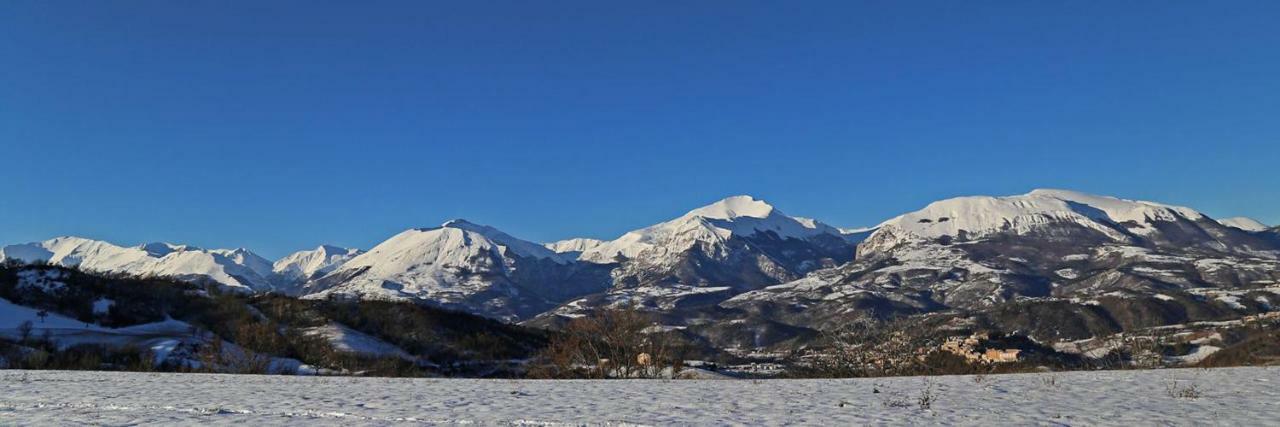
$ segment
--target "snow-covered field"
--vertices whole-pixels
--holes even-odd
[[[41,371],[0,371],[0,424],[186,424],[203,423],[261,425],[286,424],[326,425],[441,424],[622,424],[774,425],[939,424],[978,425],[1275,425],[1280,419],[1280,368],[1235,368],[1231,369],[1086,372],[989,376],[977,381],[971,376],[856,379],[847,380],[599,381],[456,380]],[[926,390],[933,399],[925,409],[919,403]],[[1191,394],[1197,390],[1199,397],[1175,397],[1170,394]]]

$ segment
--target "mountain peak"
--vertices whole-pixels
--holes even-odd
[[[478,224],[462,219],[454,219],[445,222],[437,228],[413,229],[420,233],[434,234],[438,232],[453,230],[459,231],[464,235],[468,233],[479,236],[486,240],[508,248],[520,256],[551,259],[559,263],[568,262],[553,251],[539,244],[519,239],[491,226]]]
[[[462,219],[453,219],[442,224],[441,228],[451,228],[476,233],[492,239],[503,240],[514,239],[505,233],[491,226],[479,224]]]
[[[726,198],[709,205],[690,211],[686,216],[698,216],[713,219],[731,219],[741,217],[766,218],[774,212],[775,208],[766,202],[747,195],[739,195]]]
[[[478,227],[479,225],[462,218],[458,218],[445,221],[440,227],[463,228],[474,227]]]
[[[330,254],[343,254],[352,252],[355,249],[341,247],[333,245],[326,244],[322,244],[314,250],[319,253]]]
[[[1036,195],[1058,197],[1102,197],[1078,191],[1065,189],[1047,188],[1037,188],[1030,191],[1027,195]]]

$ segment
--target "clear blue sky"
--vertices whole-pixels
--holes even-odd
[[[161,240],[215,247],[245,246],[271,257],[322,243],[367,247],[401,230],[462,216],[538,242],[577,236],[610,238],[726,196],[746,193],[767,199],[785,211],[843,226],[868,225],[948,196],[1017,194],[1039,187],[1056,187],[1188,205],[1216,216],[1247,215],[1276,225],[1280,216],[1280,2],[1073,2],[725,1],[563,2],[109,1],[5,0],[0,9],[0,244],[75,234],[129,244]]]

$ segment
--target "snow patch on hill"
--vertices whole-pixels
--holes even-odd
[[[303,331],[305,335],[323,337],[338,351],[376,357],[396,357],[408,359],[412,359],[411,355],[394,345],[372,336],[336,323],[331,323],[325,326],[308,328]]]

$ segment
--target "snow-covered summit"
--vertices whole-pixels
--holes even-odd
[[[417,228],[404,231],[375,246],[368,251],[349,260],[332,274],[338,275],[351,270],[367,269],[360,277],[367,279],[377,278],[381,286],[380,280],[394,278],[406,282],[416,282],[420,280],[404,280],[410,277],[432,283],[439,283],[439,271],[452,268],[474,268],[479,266],[501,272],[509,262],[512,255],[526,258],[547,259],[559,263],[566,262],[561,256],[540,245],[513,237],[492,227],[471,223],[464,220],[452,220],[437,228]]]
[[[439,227],[409,229],[394,236],[346,262],[331,272],[306,284],[303,291],[307,298],[322,298],[332,295],[392,299],[414,299],[500,318],[512,319],[546,307],[548,303],[539,296],[524,291],[530,290],[543,294],[554,294],[559,291],[545,287],[568,286],[563,278],[572,268],[572,262],[542,245],[522,240],[491,227],[454,219]]]
[[[234,249],[215,249],[207,251],[212,254],[228,258],[233,263],[248,268],[261,277],[269,277],[273,272],[273,267],[272,262],[245,248],[238,248]]]
[[[726,198],[712,204],[695,209],[687,213],[686,216],[696,216],[705,218],[730,220],[741,217],[767,218],[774,212],[775,208],[766,202],[747,195],[740,195]]]
[[[555,252],[541,245],[514,237],[491,226],[476,224],[463,219],[454,219],[443,224],[440,228],[445,228],[461,230],[481,236],[486,240],[501,247],[505,250],[510,250],[514,254],[519,256],[553,260],[562,263],[567,262]]]
[[[869,240],[876,247],[892,246],[903,240],[922,239],[931,240],[946,236],[973,239],[997,233],[1025,234],[1053,224],[1068,224],[1086,228],[1119,242],[1127,242],[1134,236],[1149,236],[1160,232],[1156,225],[1163,222],[1202,221],[1209,217],[1191,208],[1088,194],[1069,190],[1038,189],[1026,194],[1002,197],[976,196],[952,198],[931,203],[923,209],[893,218],[879,225],[878,230]]]
[[[750,196],[733,196],[693,210],[675,219],[627,233],[617,239],[599,244],[584,251],[580,256],[581,260],[602,263],[614,262],[619,255],[628,259],[635,258],[643,252],[657,248],[664,253],[679,253],[698,243],[714,243],[726,241],[734,236],[751,236],[760,233],[772,232],[782,239],[794,238],[803,239],[825,234],[839,237],[843,236],[839,229],[808,218],[789,217],[766,202]]]
[[[551,250],[564,256],[575,258],[586,251],[597,247],[607,242],[602,240],[587,238],[573,238],[544,244],[543,246]]]
[[[315,249],[296,252],[278,260],[271,266],[274,273],[290,281],[301,281],[327,273],[339,267],[347,261],[364,252],[358,249],[351,249],[328,245],[321,245]]]
[[[1236,228],[1247,231],[1256,232],[1266,231],[1271,228],[1271,227],[1251,218],[1245,217],[1233,217],[1231,218],[1219,219],[1218,222],[1223,225]]]

